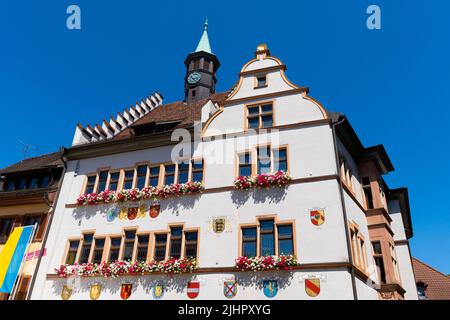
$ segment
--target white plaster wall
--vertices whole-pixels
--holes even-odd
[[[406,300],[418,300],[418,296],[415,278],[411,260],[410,253],[408,245],[404,244],[399,245],[396,243],[395,248],[401,281],[401,285],[406,291],[404,296]]]
[[[120,300],[120,287],[122,283],[133,283],[133,289],[129,300],[153,300],[152,289],[156,284],[163,282],[166,287],[162,300],[191,300],[187,297],[186,288],[188,282],[195,279],[200,282],[199,296],[194,300],[228,300],[223,293],[223,281],[229,279],[235,279],[238,283],[237,295],[232,300],[325,300],[349,300],[353,299],[350,274],[344,269],[339,270],[315,270],[314,273],[319,273],[324,278],[321,282],[321,293],[316,297],[311,297],[306,294],[303,277],[309,275],[308,271],[284,272],[262,272],[258,273],[246,272],[191,275],[187,274],[171,276],[163,275],[131,276],[114,279],[92,278],[82,278],[72,295],[71,300],[89,300],[89,289],[91,284],[98,283],[102,285],[102,290],[99,300]],[[66,284],[66,279],[54,279],[47,282],[42,299],[61,299],[62,286]],[[262,280],[278,280],[278,292],[276,296],[268,299],[264,294],[262,288]]]
[[[319,107],[309,100],[305,98],[300,94],[294,94],[292,95],[280,96],[267,99],[255,99],[244,103],[228,104],[223,107],[223,111],[212,121],[203,136],[210,136],[220,134],[227,132],[240,132],[244,131],[246,110],[246,106],[251,104],[268,101],[273,101],[274,119],[274,125],[279,126],[299,123],[324,119],[324,117]]]
[[[407,240],[402,216],[400,207],[399,202],[398,200],[393,200],[389,201],[388,206],[389,214],[392,220],[391,224],[391,228],[394,233],[394,241],[405,240]]]
[[[358,299],[359,300],[375,300],[379,299],[378,292],[375,288],[362,281],[358,278],[356,278],[355,281],[357,291]]]

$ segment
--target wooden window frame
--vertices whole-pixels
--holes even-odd
[[[125,168],[121,169],[121,177],[120,190],[127,190],[123,187],[125,187],[125,182],[130,180],[126,180],[126,172],[133,171],[133,175],[131,187],[130,189],[134,189],[136,185],[136,167],[127,167],[129,168]]]
[[[109,234],[105,236],[107,239],[105,246],[105,261],[109,262],[110,264],[112,261],[110,259],[112,243],[112,239],[118,238],[120,239],[119,250],[117,258],[117,260],[121,260],[123,241],[122,233],[119,233],[115,234]]]
[[[163,169],[163,173],[161,185],[166,185],[166,167],[174,165],[174,174],[173,172],[174,178],[174,182],[172,183],[176,184],[177,183],[178,173],[178,168],[177,163],[169,162],[167,162],[162,164]]]
[[[89,256],[88,254],[88,259],[87,263],[91,262],[93,251],[94,244],[96,233],[95,235],[95,230],[85,230],[87,231],[83,231],[81,236],[79,248],[80,248],[80,250],[78,254],[77,263],[80,263],[80,259],[81,257],[82,251],[84,244],[85,240],[84,242],[85,235],[92,235],[92,241],[90,247]]]
[[[107,237],[105,236],[97,235],[99,236],[95,235],[94,236],[92,247],[92,252],[90,260],[91,261],[93,260],[96,249],[96,246],[97,240],[102,239],[104,240],[104,244],[103,246],[101,258],[100,263],[104,261],[105,261],[105,252],[107,241]]]
[[[181,183],[179,182],[180,174],[180,165],[181,163],[186,164],[187,161],[187,182],[191,182],[191,175],[192,171],[191,160],[190,158],[185,158],[183,159],[179,159],[180,162],[178,162],[174,165],[176,165],[176,183]]]
[[[274,100],[270,100],[268,101],[264,101],[256,103],[248,104],[245,105],[244,110],[244,132],[245,132],[251,129],[253,130],[268,129],[276,127],[275,116],[275,102]],[[262,117],[264,116],[268,116],[269,115],[273,116],[272,117],[272,125],[269,127],[263,127]],[[258,127],[256,128],[250,128],[249,123],[249,118],[255,118],[258,117]],[[269,105],[269,103],[272,107],[272,111],[270,112],[262,112],[262,106]],[[251,108],[258,108],[258,113],[250,116],[249,109],[253,109]]]
[[[79,242],[78,245],[75,255],[74,263],[78,263],[81,250],[82,237],[69,237],[66,243],[66,247],[64,251],[64,255],[61,264],[62,265],[66,264],[70,250],[70,242],[74,241],[78,241]]]
[[[135,178],[134,176],[135,181],[133,183],[134,187],[138,188],[138,168],[141,166],[146,166],[145,180],[144,184],[144,188],[148,186],[149,176],[149,163],[147,162],[140,162],[135,165]]]
[[[133,242],[132,256],[131,261],[134,262],[136,257],[137,243],[137,232],[138,228],[136,227],[132,227],[130,228],[123,228],[120,254],[119,256],[119,260],[124,260],[125,249],[127,240],[126,237],[126,232],[134,232],[135,234]]]
[[[96,173],[90,173],[85,175],[85,180],[83,186],[81,195],[82,194],[87,194],[87,189],[89,184],[88,183],[90,177],[95,177],[94,185],[93,186],[92,193],[96,192],[96,190],[98,182],[98,174]]]
[[[120,169],[118,170],[110,170],[108,174],[107,185],[107,189],[110,190],[110,188],[112,177],[111,179],[112,174],[114,174],[118,173],[117,184],[117,186],[115,190],[113,191],[118,191],[120,186],[121,173]]]
[[[286,150],[286,164],[287,168],[286,173],[290,174],[290,160],[289,145],[285,144],[276,146],[272,146],[270,142],[265,144],[259,144],[250,149],[247,149],[237,152],[235,157],[236,161],[235,168],[235,177],[240,177],[240,171],[241,165],[240,160],[240,156],[247,154],[250,154],[251,176],[257,176],[259,168],[258,167],[258,150],[261,148],[269,148],[270,155],[270,172],[275,172],[274,163],[274,154],[276,150],[280,151],[281,150]]]
[[[264,220],[274,220],[274,234],[275,244],[274,242],[275,250],[275,256],[279,256],[279,247],[278,230],[278,226],[288,225],[292,225],[292,231],[293,255],[297,256],[296,234],[296,230],[295,219],[283,220],[278,220],[278,215],[261,215],[256,217],[256,223],[247,223],[239,224],[238,241],[239,246],[238,251],[238,255],[242,257],[243,251],[243,240],[242,229],[250,227],[256,227],[257,236],[256,243],[256,255],[257,257],[261,256],[261,239],[260,241],[261,235],[260,222]]]
[[[148,237],[147,249],[147,253],[145,262],[148,262],[152,260],[148,258],[151,257],[151,253],[152,241],[151,233],[149,232],[136,232],[136,261],[138,257],[139,243],[139,237],[146,236]]]
[[[194,181],[194,162],[195,163],[201,162],[202,164],[202,171],[201,169],[202,175],[202,180],[198,182],[205,182],[205,163],[204,158],[200,157],[195,157],[190,160],[190,172],[189,181],[193,182],[197,182],[198,181]],[[195,172],[198,172],[197,169]]]
[[[268,77],[268,73],[263,73],[265,74],[259,73],[261,74],[255,74],[254,77],[254,87],[252,88],[256,89],[267,88],[269,84]],[[259,83],[258,79],[263,77],[265,78],[264,85],[259,85]]]
[[[151,171],[152,168],[159,168],[158,177],[158,182],[156,187],[160,187],[162,185],[162,181],[163,177],[162,173],[164,173],[164,165],[162,164],[149,164],[148,169],[148,177],[147,184],[150,185]]]

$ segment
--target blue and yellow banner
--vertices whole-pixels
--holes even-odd
[[[0,255],[0,293],[11,293],[18,274],[31,236],[33,232],[33,226],[28,226],[24,227],[15,228],[9,237]]]

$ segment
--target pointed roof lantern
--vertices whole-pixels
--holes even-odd
[[[205,52],[212,54],[212,52],[209,40],[208,33],[208,24],[207,17],[204,24],[204,30],[201,38],[199,42],[195,51],[196,52],[204,51]]]

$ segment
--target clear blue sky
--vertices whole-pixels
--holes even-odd
[[[156,90],[163,94],[166,102],[178,100],[183,96],[184,59],[188,53],[194,50],[201,35],[204,19],[208,16],[211,45],[222,65],[218,73],[218,90],[227,90],[235,81],[242,64],[251,58],[258,42],[267,42],[272,54],[279,57],[288,66],[287,75],[294,83],[310,87],[311,95],[321,101],[328,110],[346,113],[365,146],[384,143],[396,169],[385,178],[392,188],[403,186],[409,187],[414,228],[414,237],[411,242],[413,255],[446,273],[450,273],[450,204],[449,171],[450,143],[448,88],[450,81],[450,50],[448,17],[450,6],[448,1],[403,0],[292,1],[249,1],[247,5],[241,1],[210,1],[177,3],[173,1],[94,1],[90,0],[26,1],[17,0],[2,3],[0,10],[0,101],[2,125],[0,168],[20,160],[22,156],[20,140],[38,148],[29,152],[29,156],[53,151],[71,143],[76,123],[95,123],[119,111]],[[382,12],[382,31],[369,31],[366,27],[366,9],[371,3],[380,5]],[[82,28],[79,32],[66,29],[66,9],[71,3],[81,6]]]

